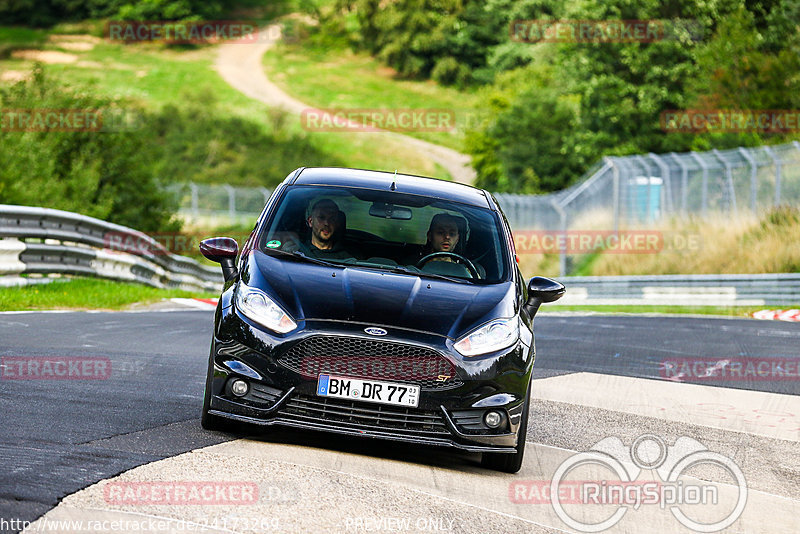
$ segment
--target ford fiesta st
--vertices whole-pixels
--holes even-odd
[[[361,170],[326,168],[302,168],[292,172],[272,194],[239,256],[237,242],[227,237],[203,240],[200,251],[209,259],[221,263],[225,284],[216,312],[202,414],[203,428],[219,429],[232,420],[260,425],[280,425],[413,443],[448,446],[481,453],[483,466],[517,473],[523,460],[534,359],[533,317],[542,303],[556,300],[566,291],[562,283],[536,276],[526,284],[517,265],[510,228],[495,199],[485,190],[429,178]]]

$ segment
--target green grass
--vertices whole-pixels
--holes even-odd
[[[0,27],[0,41],[8,43],[24,45],[34,45],[43,42],[47,35],[44,30],[34,29],[25,27],[11,26],[9,27]]]
[[[441,86],[432,81],[417,81],[397,79],[392,70],[367,54],[354,53],[348,49],[321,49],[304,42],[290,44],[284,43],[276,45],[264,55],[264,65],[271,80],[291,95],[312,106],[323,108],[353,108],[358,109],[393,108],[426,110],[430,109],[443,110],[453,113],[456,127],[454,131],[418,132],[401,132],[458,150],[463,150],[464,130],[476,121],[478,101],[476,94]]]
[[[71,278],[44,284],[0,289],[0,311],[50,310],[59,309],[97,309],[118,310],[135,303],[151,303],[167,298],[216,298],[217,294],[192,292],[172,289],[160,289],[138,284],[117,282],[99,279],[85,278]]]
[[[35,47],[41,45],[46,38],[46,32],[42,30],[33,29],[22,27],[4,27],[0,26],[0,59],[8,57],[13,50],[28,47]]]
[[[541,312],[576,311],[587,312],[641,314],[647,313],[668,314],[693,314],[738,317],[751,317],[754,312],[766,309],[791,309],[798,308],[798,306],[695,306],[681,306],[677,305],[671,306],[645,305],[548,305],[541,307]]]
[[[178,48],[149,43],[130,45],[102,42],[89,51],[61,50],[56,42],[30,47],[63,51],[78,56],[76,63],[46,65],[46,71],[72,88],[78,87],[102,95],[127,98],[148,108],[158,110],[169,104],[181,105],[186,102],[214,102],[229,115],[245,118],[258,124],[268,132],[276,131],[276,116],[271,107],[247,97],[231,87],[213,69],[216,47],[209,46]],[[305,133],[312,144],[320,153],[334,157],[346,166],[388,170],[399,169],[407,173],[434,175],[438,168],[432,161],[407,151],[397,142],[387,140],[379,134],[352,133],[328,135],[324,132],[305,132],[301,127],[299,116],[287,116],[282,119],[286,133]],[[0,59],[0,70],[31,71],[34,62],[18,59]],[[326,163],[309,158],[303,165],[316,166]],[[253,176],[251,182],[242,185],[265,185]],[[287,174],[295,169],[285,169]]]

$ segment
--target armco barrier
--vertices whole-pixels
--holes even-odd
[[[93,276],[117,280],[137,282],[160,288],[177,288],[195,291],[219,291],[223,285],[220,269],[202,265],[193,259],[172,254],[160,244],[142,232],[87,216],[54,209],[9,205],[0,205],[0,276],[26,274],[69,274]],[[130,237],[137,243],[147,243],[145,250],[138,250],[134,253],[107,249],[109,235]]]
[[[800,305],[800,273],[782,274],[693,275],[611,276],[564,277],[559,279],[567,286],[567,293],[557,304],[584,305],[694,305],[727,306]]]
[[[78,214],[52,209],[5,205],[0,205],[0,275],[39,274],[78,274],[142,283],[156,287],[174,287],[192,290],[218,291],[222,286],[220,269],[201,265],[193,259],[171,254],[158,242],[138,231]],[[617,276],[561,277],[568,290],[558,304],[587,305],[618,304],[689,305],[800,305],[800,273],[786,274]],[[148,243],[147,250],[133,254],[105,249],[109,232],[113,235],[130,235],[138,243]]]

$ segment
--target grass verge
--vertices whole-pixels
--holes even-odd
[[[59,309],[88,310],[88,309],[119,310],[135,303],[148,304],[167,298],[215,298],[219,295],[208,293],[201,293],[172,289],[160,289],[138,284],[88,278],[69,278],[45,284],[0,289],[0,311],[52,310]]]
[[[281,177],[270,177],[269,183],[259,173],[249,173],[245,176],[228,176],[227,182],[252,186],[273,186],[296,167],[330,165],[332,160],[343,166],[388,170],[401,169],[409,173],[432,175],[437,171],[434,162],[405,150],[400,143],[380,136],[353,133],[329,136],[324,132],[307,132],[301,128],[299,117],[277,114],[273,108],[247,97],[230,86],[213,69],[217,51],[214,46],[172,47],[149,43],[127,45],[96,40],[85,50],[69,48],[60,40],[47,40],[47,35],[28,36],[29,48],[57,52],[74,56],[72,62],[46,65],[47,73],[56,77],[63,85],[101,95],[125,99],[155,112],[169,105],[182,106],[191,101],[210,108],[212,102],[221,120],[236,117],[258,126],[263,132],[279,138],[300,135],[307,140],[312,150],[296,155],[297,161],[284,170]],[[36,55],[24,58],[0,58],[0,72],[11,71],[23,75],[32,71]],[[216,142],[207,147],[208,159],[225,158]],[[270,160],[269,152],[251,156],[255,159]],[[9,28],[0,28],[0,49],[3,45],[2,31],[10,32]]]
[[[0,58],[8,57],[12,50],[27,47],[32,47],[41,45],[46,40],[46,32],[42,30],[12,26],[10,27],[0,27]]]
[[[402,133],[458,150],[463,150],[464,131],[474,125],[478,119],[478,101],[475,94],[441,86],[431,81],[418,81],[397,79],[393,70],[367,54],[353,52],[346,48],[324,49],[312,45],[305,41],[292,43],[280,43],[264,54],[263,63],[271,80],[288,93],[311,106],[322,108],[440,110],[445,113],[445,125],[453,125],[454,129],[443,131],[411,131]]]
[[[786,205],[773,208],[757,216],[750,214],[713,213],[706,216],[667,220],[655,227],[622,229],[623,234],[656,237],[656,247],[634,246],[629,250],[596,250],[570,256],[569,275],[619,276],[634,275],[798,273],[800,269],[800,207]],[[559,277],[559,259],[557,254],[530,253],[537,247],[526,248],[532,241],[527,241],[523,231],[516,242],[522,271],[527,277],[537,275]],[[598,234],[613,234],[610,219],[600,214],[595,217],[598,222],[585,221],[575,225],[579,230],[570,230],[574,237],[588,237],[592,239]],[[558,235],[554,230],[549,237]]]

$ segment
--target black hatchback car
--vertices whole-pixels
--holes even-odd
[[[557,300],[565,291],[563,284],[536,276],[526,284],[517,265],[510,228],[494,197],[484,190],[435,179],[372,171],[332,168],[300,168],[289,175],[270,197],[236,263],[238,244],[231,238],[210,238],[201,243],[202,254],[222,265],[225,284],[216,312],[202,414],[204,429],[223,429],[231,420],[261,425],[281,425],[413,443],[448,446],[481,453],[483,466],[517,473],[523,460],[534,359],[533,317],[542,303]]]

